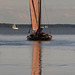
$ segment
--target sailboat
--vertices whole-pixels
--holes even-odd
[[[18,29],[18,26],[17,28],[15,24],[11,27],[14,29]]]
[[[32,30],[32,34],[28,35],[27,38],[29,40],[51,40],[52,39],[52,35],[50,33],[50,35],[43,32],[43,28],[41,26],[41,0],[30,0],[30,10],[31,20]]]

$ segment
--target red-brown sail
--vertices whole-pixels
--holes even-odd
[[[41,0],[30,0],[30,5],[31,17],[32,29],[33,30],[37,30],[39,28],[40,24],[41,11]]]

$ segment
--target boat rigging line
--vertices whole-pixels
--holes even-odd
[[[46,17],[48,23],[49,25],[49,20],[46,7],[45,2],[44,0],[43,1],[45,11]],[[49,31],[51,35],[51,28]]]
[[[48,16],[46,10],[47,12],[46,8],[45,1],[43,0],[44,7],[46,16],[46,18],[48,22],[49,25],[49,21]]]
[[[29,32],[30,34],[31,27],[32,29],[32,23],[29,28],[28,34]]]

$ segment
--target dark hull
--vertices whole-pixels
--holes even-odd
[[[47,36],[49,35],[45,36],[38,36],[40,37],[36,36],[32,36],[30,35],[26,37],[28,38],[26,39],[33,41],[47,41],[52,39],[52,36],[51,35]]]

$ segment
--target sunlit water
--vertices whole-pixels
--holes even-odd
[[[40,44],[32,41],[29,41],[26,39],[26,35],[0,35],[0,75],[31,75],[31,74],[33,75],[34,73],[32,74],[33,69],[40,69],[38,71],[41,73],[35,75],[75,75],[75,35],[66,35],[62,34],[64,35],[53,35],[53,37],[52,41],[44,42],[40,42]],[[36,56],[41,56],[36,58],[40,60],[33,60],[35,56],[34,55],[36,54],[38,55]],[[39,51],[38,54],[36,53],[37,52],[33,53],[36,50],[40,50],[41,54],[42,55],[39,55]],[[39,64],[39,65],[34,65],[35,61],[37,61],[37,64]],[[37,66],[39,67],[37,68],[36,66]],[[39,45],[41,46],[38,46]],[[39,63],[38,62],[39,61]]]

